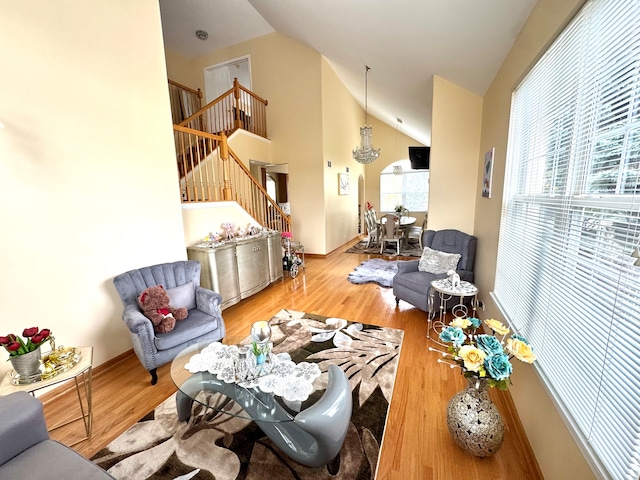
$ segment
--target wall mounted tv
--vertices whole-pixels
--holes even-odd
[[[408,146],[409,159],[411,164],[411,169],[429,169],[430,153],[430,147]]]

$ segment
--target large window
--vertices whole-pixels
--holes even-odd
[[[640,2],[621,0],[590,0],[529,73],[513,94],[494,298],[513,328],[529,339],[538,357],[536,368],[595,472],[602,478],[639,479],[640,471],[640,270],[630,255],[640,241]]]
[[[388,166],[381,172],[380,179],[380,210],[383,212],[393,212],[397,205],[401,205],[412,212],[428,212],[429,170],[411,170],[410,160],[400,160]]]

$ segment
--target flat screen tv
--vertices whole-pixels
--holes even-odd
[[[430,151],[430,147],[408,146],[409,159],[411,164],[411,169],[429,169]]]

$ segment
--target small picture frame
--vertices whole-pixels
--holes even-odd
[[[348,195],[349,193],[349,174],[347,173],[339,173],[338,176],[339,191],[339,195]]]
[[[492,178],[494,159],[495,151],[495,147],[485,153],[484,158],[483,182],[482,187],[482,197],[491,198]]]

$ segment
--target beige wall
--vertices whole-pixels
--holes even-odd
[[[2,61],[0,80],[0,120],[6,127],[0,130],[0,217],[2,221],[0,290],[2,294],[2,333],[21,333],[26,326],[50,327],[60,345],[94,345],[94,364],[99,364],[131,348],[128,332],[121,319],[122,307],[111,281],[116,274],[140,266],[186,258],[158,2],[100,1],[67,0],[64,5],[46,0],[0,3],[0,45]],[[0,354],[0,369],[7,370],[4,349]]]
[[[359,142],[359,125],[364,122],[363,110],[338,78],[326,59],[321,59],[322,85],[323,156],[325,219],[327,252],[332,251],[358,235],[358,214],[359,184],[358,179],[364,172],[364,166],[353,159],[351,152]],[[338,195],[338,173],[347,173],[347,167],[349,170],[350,190],[348,195]],[[328,167],[329,160],[332,166]]]
[[[503,318],[489,295],[494,286],[495,270],[505,167],[511,94],[520,79],[555,34],[573,14],[582,0],[540,0],[537,4],[484,98],[481,139],[478,160],[477,176],[481,179],[482,169],[481,154],[494,146],[496,150],[493,177],[492,199],[482,199],[480,190],[476,188],[475,234],[478,238],[478,253],[476,261],[476,282],[479,286],[482,298],[487,304],[486,317]],[[510,390],[544,476],[549,479],[589,479],[595,477],[539,380],[533,368],[522,364],[514,365],[513,383]]]
[[[244,130],[238,130],[229,137],[229,147],[240,159],[247,168],[250,168],[250,161],[253,160],[266,163],[271,163],[271,144],[270,140],[264,138],[250,133]],[[257,178],[259,183],[260,178]]]
[[[203,242],[205,237],[211,232],[224,235],[224,229],[221,224],[228,221],[233,221],[238,228],[246,229],[251,224],[255,223],[254,219],[235,202],[217,202],[205,203],[183,204],[182,208],[183,226],[185,234],[185,241],[187,246],[191,246]]]
[[[166,75],[168,79],[194,89],[201,88],[203,92],[202,105],[203,107],[206,100],[204,93],[202,73],[198,76],[192,66],[192,60],[168,48],[165,48],[166,67],[167,71]]]
[[[324,254],[328,251],[325,233],[324,174],[322,156],[322,109],[321,86],[321,58],[318,53],[279,34],[273,33],[193,59],[192,68],[198,73],[202,87],[204,68],[246,55],[250,55],[252,78],[252,91],[269,101],[267,109],[268,136],[278,140],[272,144],[271,161],[278,164],[287,163],[289,167],[289,190],[294,238],[303,242],[308,253]]]
[[[477,176],[478,153],[480,142],[480,132],[482,117],[482,98],[436,75],[433,81],[432,131],[430,159],[429,229],[437,230],[452,228],[473,234],[476,196],[480,181]]]

